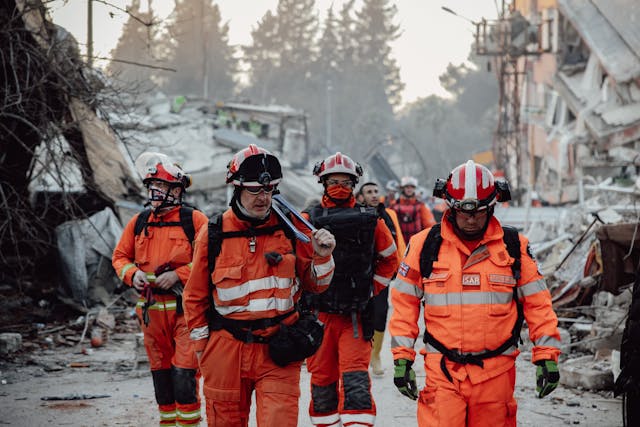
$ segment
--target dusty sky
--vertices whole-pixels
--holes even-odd
[[[403,95],[403,104],[432,94],[447,96],[437,78],[450,62],[457,64],[466,61],[473,38],[473,25],[463,18],[444,12],[440,6],[446,6],[468,19],[476,21],[483,17],[493,19],[496,15],[496,4],[501,4],[501,0],[396,0],[398,11],[395,22],[401,26],[402,36],[393,44],[393,54],[398,62],[402,79],[406,85]],[[279,0],[217,0],[224,21],[229,21],[230,29],[229,37],[232,44],[247,44],[251,42],[250,32],[268,9],[274,11]],[[109,53],[115,46],[120,35],[121,28],[128,15],[99,1],[94,2],[94,56],[109,57]],[[76,38],[84,51],[86,46],[87,20],[86,16],[87,0],[54,0],[49,4],[54,22],[67,28]],[[152,0],[152,6],[160,18],[165,17],[172,11],[174,0]],[[345,0],[316,0],[319,16],[323,20],[329,5],[334,4],[334,11],[338,11]],[[105,0],[105,2],[124,8],[131,0]],[[360,8],[361,1],[356,1],[356,9]],[[141,0],[142,5],[146,5],[145,0]]]

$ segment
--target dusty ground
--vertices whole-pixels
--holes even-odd
[[[158,425],[151,379],[146,363],[135,366],[135,339],[133,333],[116,333],[101,347],[88,354],[82,354],[79,347],[57,347],[53,349],[37,349],[12,356],[0,362],[0,425],[25,426],[143,426]],[[534,398],[534,367],[526,360],[529,354],[525,353],[519,359],[516,393],[519,403],[518,426],[553,426],[576,425],[597,427],[622,425],[621,400],[612,398],[608,393],[598,394],[569,389],[559,389],[545,399]],[[390,351],[384,351],[383,358],[387,371],[383,377],[373,377],[373,389],[378,408],[377,426],[416,426],[415,403],[399,394],[393,386]],[[299,426],[310,426],[307,411],[309,400],[309,375],[303,367],[301,390]],[[108,397],[91,399],[48,401],[42,397],[61,397],[71,395],[108,395]],[[424,372],[419,366],[417,372],[419,381],[424,382]],[[251,426],[257,425],[252,418]],[[70,367],[76,365],[86,367]]]

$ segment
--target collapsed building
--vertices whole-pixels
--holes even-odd
[[[635,281],[637,289],[640,255],[640,39],[639,33],[640,3],[633,0],[517,0],[503,6],[499,20],[476,22],[476,47],[478,55],[486,55],[499,80],[500,93],[499,118],[493,148],[494,167],[503,170],[514,187],[519,207],[496,211],[497,215],[521,228],[531,240],[532,252],[537,256],[548,283],[563,331],[565,362],[561,364],[561,381],[570,386],[609,391],[620,372],[620,356],[629,367],[629,354],[639,354],[637,330],[632,323],[640,314],[637,302],[631,304]],[[625,410],[631,413],[640,393],[626,394]],[[640,381],[636,372],[626,379],[627,384]],[[626,324],[626,346],[619,352]],[[540,204],[551,207],[531,207]]]

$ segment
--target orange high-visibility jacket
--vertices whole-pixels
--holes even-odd
[[[323,257],[315,254],[311,243],[296,242],[295,253],[292,253],[292,243],[281,229],[272,234],[250,237],[227,238],[223,240],[220,254],[216,257],[215,266],[211,279],[214,285],[213,297],[216,310],[224,317],[239,320],[254,320],[272,318],[292,311],[300,296],[302,290],[318,293],[327,290],[333,276],[334,264],[332,256]],[[192,271],[183,294],[183,301],[185,316],[197,352],[205,348],[209,334],[207,318],[210,302],[208,255],[208,225],[200,230],[195,241]],[[230,208],[222,216],[222,231],[241,231],[249,228],[249,223],[239,219]],[[276,265],[269,265],[265,256],[268,252],[278,252],[283,259]],[[257,228],[278,225],[277,217],[272,213],[266,223]],[[310,231],[298,221],[291,220],[299,230],[310,236]],[[251,240],[255,240],[255,245],[250,245]],[[275,329],[268,334],[275,333]]]
[[[138,213],[126,225],[121,238],[114,250],[112,261],[113,266],[120,279],[126,284],[131,286],[134,273],[139,269],[147,273],[153,273],[159,267],[166,263],[170,264],[177,274],[182,283],[186,284],[191,268],[192,247],[181,225],[164,227],[150,226],[137,236],[133,235]],[[147,223],[162,222],[180,222],[179,207],[176,207],[159,216],[152,212]],[[194,228],[197,232],[201,226],[207,223],[208,219],[202,212],[194,210],[192,215]]]
[[[399,261],[404,255],[406,248],[406,243],[403,236],[398,219],[396,212],[390,208],[385,208],[385,210],[391,219],[393,223],[395,229],[396,235],[396,243],[398,258]]]
[[[510,338],[517,315],[516,303],[513,299],[513,288],[517,285],[517,294],[522,303],[531,339],[533,343],[532,362],[548,359],[558,361],[560,337],[557,327],[557,318],[552,308],[550,294],[533,258],[529,255],[527,239],[520,234],[521,260],[521,278],[517,282],[510,267],[514,260],[508,254],[503,239],[503,230],[498,220],[493,216],[478,247],[471,253],[466,244],[455,235],[452,225],[444,215],[442,222],[442,244],[430,278],[421,278],[419,258],[429,230],[424,230],[411,238],[407,254],[400,266],[396,280],[391,290],[391,302],[394,309],[389,325],[393,358],[415,360],[414,344],[419,334],[418,324],[421,302],[424,302],[424,319],[427,330],[447,348],[464,353],[478,353],[497,348]],[[513,347],[499,356],[484,360],[484,368],[473,364],[462,365],[446,360],[447,368],[453,377],[461,381],[467,377],[475,384],[505,372],[512,367],[519,350]],[[433,348],[427,344],[425,364],[440,364],[442,356]]]

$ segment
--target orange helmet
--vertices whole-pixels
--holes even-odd
[[[165,182],[172,184],[181,186],[185,189],[191,185],[192,181],[190,175],[186,174],[179,164],[173,162],[168,156],[160,153],[150,152],[144,152],[135,161],[136,168],[141,176],[143,176],[143,185],[148,186],[150,182],[156,180]]]
[[[228,164],[227,168],[226,183],[232,183],[237,186],[250,186],[276,185],[281,181],[282,177],[281,165],[278,159],[266,149],[250,144],[248,147],[236,153]]]
[[[319,182],[322,182],[322,178],[330,174],[339,173],[343,173],[351,176],[356,184],[363,173],[362,167],[358,163],[353,161],[350,157],[339,152],[334,153],[336,154],[331,155],[322,161],[315,164],[313,171],[313,174],[319,178]]]
[[[475,164],[472,159],[463,164],[453,169],[453,170],[446,181],[439,179],[436,183],[433,194],[436,197],[444,198],[449,206],[457,210],[469,211],[469,212],[486,209],[496,204],[497,201],[505,201],[510,200],[510,196],[508,184],[505,180],[496,180],[490,170],[479,164]]]

